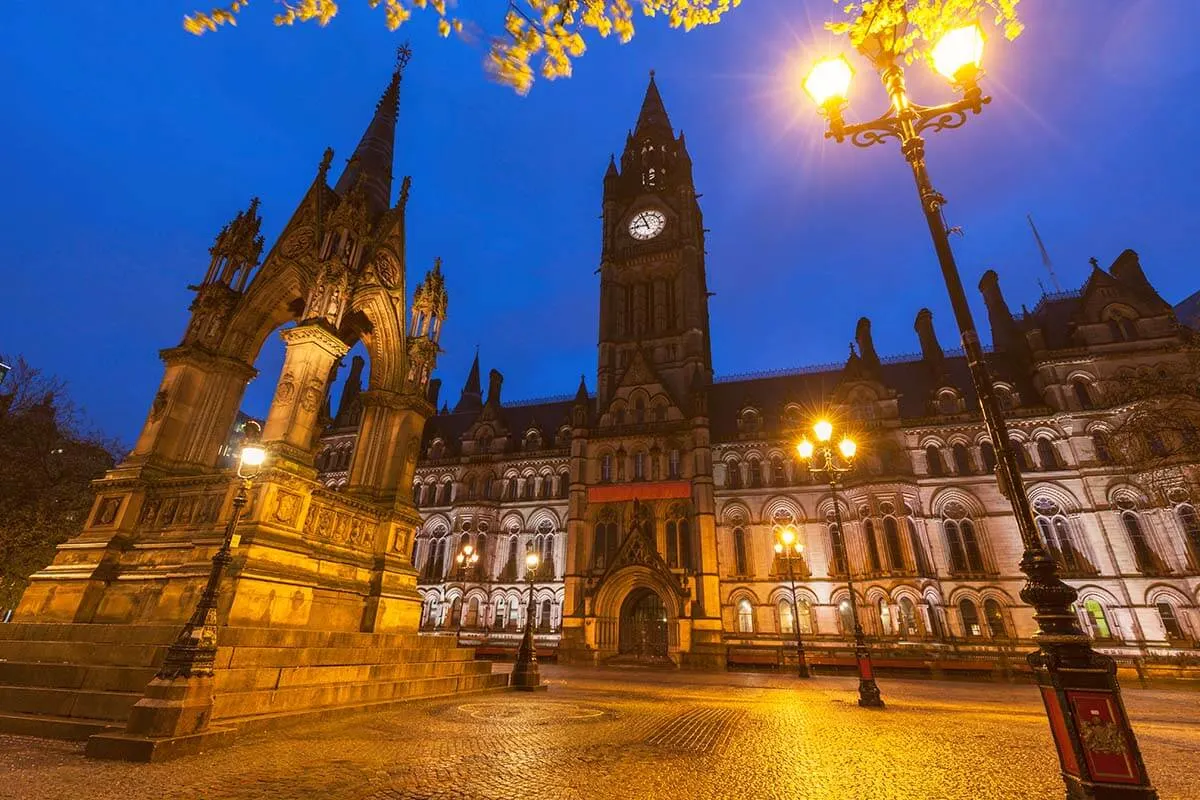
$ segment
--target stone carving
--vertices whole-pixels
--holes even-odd
[[[382,251],[377,254],[373,264],[375,273],[380,284],[386,288],[391,289],[395,287],[399,276],[399,268],[392,256],[386,252]]]
[[[106,498],[101,501],[97,510],[95,524],[97,526],[105,526],[113,524],[115,520],[123,498],[115,497]]]
[[[168,392],[164,389],[156,393],[150,412],[150,419],[156,422],[161,418],[166,409],[168,398]]]
[[[290,493],[280,492],[277,497],[275,517],[278,521],[285,523],[291,523],[294,519],[300,503],[300,498],[296,495]]]
[[[291,402],[295,394],[295,378],[290,370],[283,375],[277,389],[277,399],[282,404],[286,404]]]
[[[301,406],[305,411],[310,413],[315,412],[321,403],[322,395],[322,384],[318,381],[313,379],[304,390],[300,402]]]
[[[327,541],[334,544],[362,549],[370,549],[373,543],[374,520],[366,519],[346,510],[336,509],[314,502],[310,507],[303,526],[304,534],[312,538]]]
[[[308,227],[302,227],[295,231],[284,243],[282,247],[282,251],[283,255],[289,258],[297,258],[311,252],[314,240],[314,234],[312,229]]]

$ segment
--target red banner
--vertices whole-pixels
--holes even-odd
[[[613,484],[588,487],[588,503],[598,503],[619,502],[633,500],[688,499],[691,495],[691,484],[687,481],[663,481],[659,482],[644,482]]]
[[[1099,691],[1067,690],[1066,696],[1074,711],[1080,739],[1093,780],[1133,784],[1141,784],[1143,780],[1135,763],[1131,756],[1125,734],[1126,722],[1111,693]]]
[[[873,679],[873,667],[872,663],[868,657],[857,657],[857,666],[860,679],[865,680],[869,680]]]
[[[1076,777],[1081,777],[1078,762],[1071,741],[1062,709],[1059,703],[1058,696],[1053,687],[1041,687],[1041,692],[1050,722],[1052,734],[1064,771]]]

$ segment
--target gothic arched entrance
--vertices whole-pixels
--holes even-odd
[[[666,608],[660,595],[648,588],[639,588],[629,593],[622,604],[619,622],[618,654],[648,659],[666,659],[668,652],[668,620]]]

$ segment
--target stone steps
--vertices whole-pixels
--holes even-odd
[[[496,689],[507,685],[507,674],[492,674],[490,662],[475,660],[473,650],[458,647],[454,637],[254,628],[221,628],[214,683],[214,721],[229,727],[268,727],[310,714],[324,715],[341,710],[379,708],[416,698]],[[175,626],[157,626],[32,623],[0,625],[0,732],[79,740],[100,732],[122,730],[132,707],[141,697],[179,628]]]

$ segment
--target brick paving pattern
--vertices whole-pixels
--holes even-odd
[[[1033,687],[880,679],[888,709],[877,711],[857,708],[854,679],[823,677],[802,683],[785,675],[709,674],[543,667],[551,691],[534,695],[494,693],[420,701],[391,712],[345,717],[240,737],[233,747],[164,764],[140,765],[85,760],[80,744],[0,735],[0,798],[106,800],[236,798],[242,800],[297,798],[394,800],[412,798],[772,798],[848,800],[1062,798],[1062,789],[1041,704]],[[1163,800],[1200,798],[1200,693],[1184,690],[1129,690],[1125,695],[1150,771]]]

